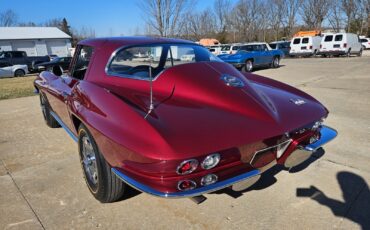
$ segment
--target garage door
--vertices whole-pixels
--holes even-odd
[[[46,43],[49,56],[51,54],[52,54],[56,55],[60,57],[66,56],[68,55],[68,51],[66,43],[64,40],[56,40],[54,41],[47,41]]]
[[[13,41],[12,44],[12,49],[15,51],[24,51],[26,52],[28,56],[37,56],[36,48],[35,46],[35,42],[33,41]]]

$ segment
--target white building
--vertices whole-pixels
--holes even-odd
[[[43,56],[53,54],[57,55],[61,57],[66,56],[70,56],[71,41],[71,37],[57,28],[55,27],[0,27],[0,51],[25,51],[28,56]]]

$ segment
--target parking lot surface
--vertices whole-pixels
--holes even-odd
[[[363,57],[339,58],[304,58],[283,60],[279,69],[264,69],[255,71],[255,74],[267,76],[294,86],[312,95],[324,104],[330,111],[326,124],[338,130],[339,135],[334,141],[326,145],[324,151],[317,152],[307,163],[291,172],[277,168],[268,171],[254,187],[242,193],[236,193],[226,190],[206,195],[207,199],[204,203],[197,205],[188,199],[167,200],[130,190],[130,198],[110,204],[101,204],[93,198],[83,180],[77,152],[77,146],[63,129],[51,129],[44,125],[37,96],[0,101],[0,229],[89,229],[93,228],[110,229],[114,228],[123,229],[333,229],[370,229],[370,116],[370,56]]]

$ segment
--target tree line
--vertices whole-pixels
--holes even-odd
[[[141,0],[139,5],[142,12],[146,17],[146,28],[141,34],[168,37],[177,37],[184,38],[196,41],[202,38],[217,38],[221,43],[232,42],[265,41],[278,40],[284,38],[290,38],[295,33],[300,30],[320,30],[329,29],[335,32],[345,31],[370,36],[370,0],[238,0],[232,4],[229,0],[215,0],[213,7],[197,12],[194,8],[195,0]]]
[[[20,27],[56,27],[58,28],[67,34],[71,36],[72,40],[72,46],[74,46],[80,41],[87,38],[91,38],[95,37],[95,30],[91,28],[87,27],[83,27],[78,29],[70,26],[66,18],[54,18],[46,21],[42,23],[26,22],[18,22],[18,15],[14,11],[10,9],[0,13],[0,26],[3,27],[19,26]]]

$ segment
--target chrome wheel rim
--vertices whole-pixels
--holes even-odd
[[[248,68],[246,68],[249,73],[252,69],[252,62],[251,61],[247,61],[246,66]]]
[[[88,136],[83,136],[82,139],[82,146],[81,150],[82,154],[82,164],[88,181],[95,186],[98,184],[98,173],[97,168],[96,155],[93,147],[91,141]]]
[[[274,61],[274,66],[277,67],[279,66],[279,58],[275,58]]]
[[[40,96],[40,105],[44,119],[46,119],[46,108],[45,101],[43,97],[44,96]]]

